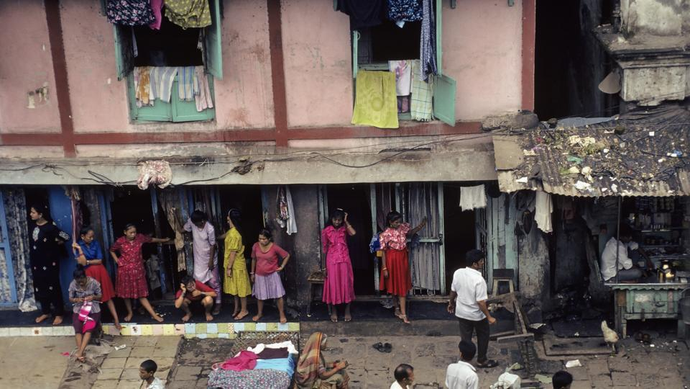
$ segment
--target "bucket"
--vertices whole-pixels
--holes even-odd
[[[690,297],[685,297],[686,292],[690,291],[690,288],[684,290],[681,294],[681,299],[679,300],[680,310],[682,317],[683,321],[686,325],[690,325]]]

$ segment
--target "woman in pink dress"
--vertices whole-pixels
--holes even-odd
[[[139,300],[142,305],[155,321],[162,322],[163,318],[156,314],[147,298],[148,294],[148,289],[142,253],[142,246],[146,243],[165,243],[171,240],[168,238],[152,238],[142,234],[138,234],[135,224],[129,224],[125,226],[124,235],[118,239],[110,249],[110,252],[117,265],[116,295],[124,299],[127,312],[124,321],[129,322],[133,315],[131,299],[135,298]],[[119,257],[115,254],[117,252],[121,253]]]
[[[323,292],[323,301],[329,304],[332,322],[338,322],[338,315],[336,305],[345,304],[345,311],[344,320],[347,322],[351,321],[350,302],[355,299],[353,271],[347,243],[347,236],[353,236],[357,233],[348,221],[348,214],[340,209],[336,209],[331,216],[331,224],[322,231],[322,240],[323,250],[326,256],[326,274]]]

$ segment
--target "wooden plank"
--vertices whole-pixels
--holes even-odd
[[[506,343],[514,341],[532,339],[534,339],[534,334],[530,333],[526,333],[528,334],[519,334],[508,336],[501,337],[497,339],[497,343]]]

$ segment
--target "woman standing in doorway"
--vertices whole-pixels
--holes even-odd
[[[116,240],[110,251],[112,257],[118,266],[116,286],[116,292],[117,296],[124,299],[127,312],[124,321],[129,322],[133,315],[131,298],[139,299],[142,305],[155,321],[162,322],[163,318],[156,314],[147,298],[148,294],[148,289],[142,253],[142,246],[146,243],[165,243],[171,240],[168,238],[152,238],[138,233],[135,224],[127,224],[124,229],[124,235]],[[117,252],[121,253],[119,257],[115,254]]]
[[[103,251],[100,244],[95,238],[94,230],[90,227],[83,227],[80,232],[80,238],[79,242],[73,244],[73,249],[78,252],[77,260],[78,264],[83,266],[86,275],[94,279],[100,283],[102,293],[100,302],[106,304],[113,319],[115,327],[119,330],[122,329],[114,303],[112,299],[115,297],[115,291],[110,276],[103,263],[104,260]]]
[[[387,214],[386,220],[388,228],[384,232],[380,234],[380,246],[383,251],[381,275],[380,289],[385,291],[393,296],[395,311],[395,315],[405,323],[410,324],[406,313],[406,296],[412,287],[411,277],[409,266],[407,242],[407,238],[411,237],[422,229],[427,223],[426,216],[419,225],[412,229],[408,223],[403,223],[401,214],[394,211]]]
[[[35,319],[35,323],[41,323],[51,315],[51,304],[53,308],[52,313],[54,317],[53,325],[59,325],[63,322],[64,310],[64,304],[60,282],[60,254],[64,249],[60,246],[70,239],[69,235],[61,230],[53,223],[48,221],[49,215],[47,207],[43,205],[35,205],[30,208],[30,217],[34,224],[32,231],[30,250],[30,263],[32,271],[35,296],[41,306],[41,315]]]
[[[252,292],[246,265],[246,260],[244,254],[245,247],[242,241],[242,237],[239,230],[239,224],[241,220],[241,215],[238,209],[232,209],[228,212],[227,221],[229,226],[229,230],[226,235],[224,243],[225,247],[224,264],[226,270],[224,284],[224,292],[234,296],[234,303],[233,320],[240,320],[248,315],[247,304],[247,298]]]
[[[259,233],[258,242],[253,245],[252,250],[251,281],[254,282],[253,291],[253,295],[257,298],[258,312],[252,319],[256,323],[263,315],[264,300],[272,299],[276,299],[280,317],[280,323],[286,323],[287,321],[284,311],[284,299],[285,291],[278,273],[284,269],[290,257],[287,252],[272,242],[272,235],[269,230],[264,229]],[[282,259],[282,264],[278,266],[279,259]]]
[[[326,274],[323,292],[323,301],[330,305],[332,322],[338,322],[338,314],[336,305],[345,304],[344,321],[348,322],[352,320],[350,309],[350,303],[355,297],[352,265],[347,244],[347,236],[353,236],[357,233],[348,221],[348,214],[341,209],[336,209],[331,216],[331,224],[322,231],[321,238],[324,252],[326,256]]]

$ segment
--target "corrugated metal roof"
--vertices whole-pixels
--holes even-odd
[[[494,149],[500,189],[504,192],[539,189],[553,194],[582,197],[617,196],[690,196],[690,112],[683,107],[663,107],[648,111],[631,113],[612,120],[583,127],[526,130],[498,133],[494,136]]]

